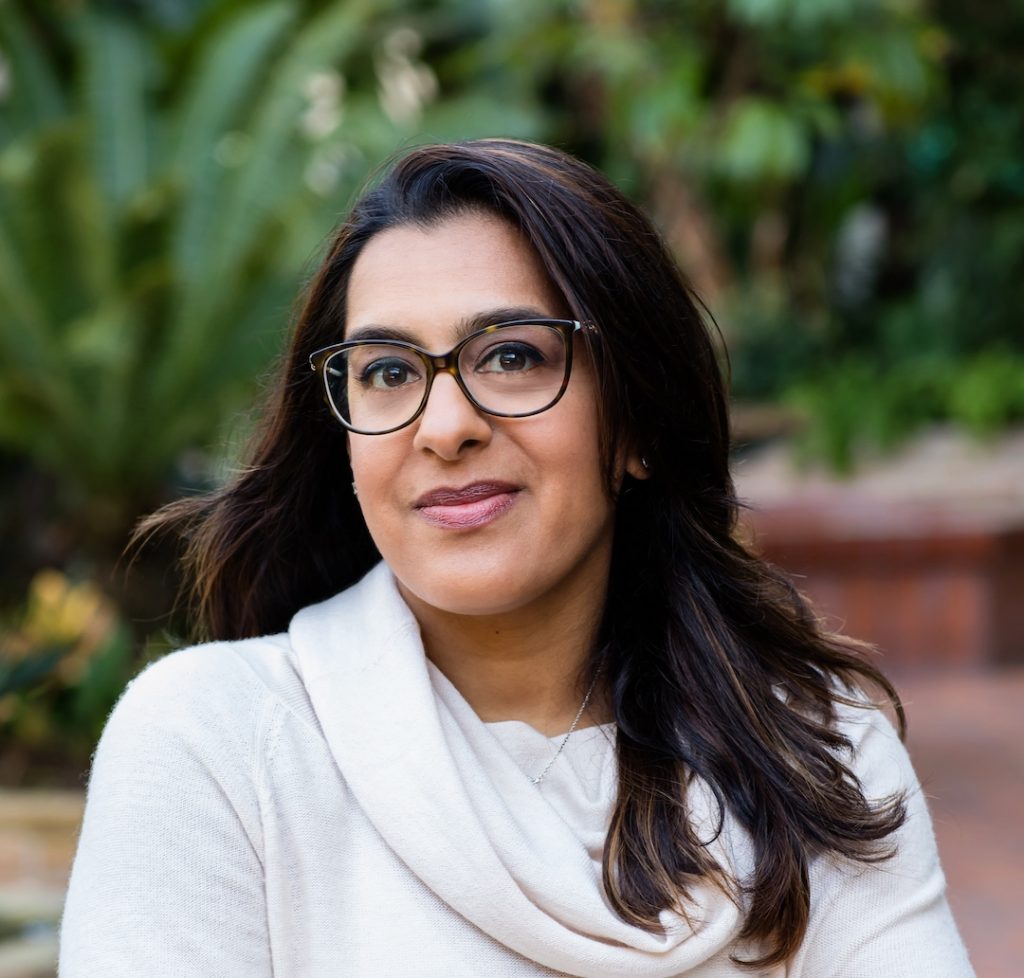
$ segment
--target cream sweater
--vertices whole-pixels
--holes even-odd
[[[577,731],[541,786],[530,784],[560,743],[517,721],[485,725],[424,655],[417,625],[383,564],[356,586],[297,615],[286,635],[190,648],[163,658],[132,682],[111,716],[94,760],[85,817],[61,928],[61,978],[205,978],[428,978],[569,975],[591,978],[726,978],[752,974],[729,959],[755,950],[736,943],[742,919],[735,907],[709,886],[697,893],[690,924],[665,911],[658,935],[627,926],[609,910],[601,886],[600,853],[616,786],[614,738],[608,726]],[[770,974],[821,978],[968,978],[972,973],[948,910],[927,809],[904,750],[887,722],[875,710],[849,710],[841,721],[856,745],[855,767],[872,797],[907,788],[910,817],[898,836],[899,856],[874,867],[821,859],[812,868],[812,915],[805,943],[793,961]],[[713,853],[742,876],[752,864],[747,839],[729,819]],[[708,791],[694,788],[695,817],[712,824]]]

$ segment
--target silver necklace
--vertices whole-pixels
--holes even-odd
[[[561,742],[555,754],[549,761],[539,776],[535,777],[527,776],[531,784],[537,785],[542,782],[555,762],[562,753],[588,705],[596,684],[600,670],[597,671],[570,727]]]

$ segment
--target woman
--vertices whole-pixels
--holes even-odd
[[[828,634],[787,581],[736,542],[725,394],[710,337],[693,299],[648,221],[601,176],[559,151],[522,142],[487,140],[412,150],[365,195],[338,231],[312,284],[251,464],[223,491],[157,513],[142,528],[183,531],[200,619],[212,643],[169,655],[133,682],[110,719],[97,755],[62,929],[62,975],[310,976],[637,975],[963,976],[971,973],[948,911],[927,811],[902,745],[865,690],[876,689],[903,714],[892,688],[850,640]]]

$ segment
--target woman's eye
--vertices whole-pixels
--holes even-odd
[[[361,371],[360,380],[363,385],[376,389],[394,389],[402,387],[417,380],[419,375],[410,364],[402,360],[394,359],[378,360],[368,365]]]
[[[490,350],[480,361],[477,370],[483,372],[520,372],[529,370],[544,362],[544,357],[535,347],[522,343],[505,343]]]

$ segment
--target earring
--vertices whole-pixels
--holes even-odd
[[[351,484],[352,491],[354,496],[358,497],[358,492],[357,487],[355,482],[354,480]]]
[[[650,471],[651,466],[646,456],[641,456],[640,461],[642,468],[646,471]]]

